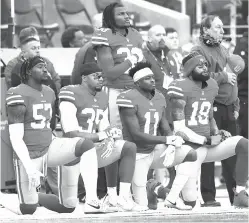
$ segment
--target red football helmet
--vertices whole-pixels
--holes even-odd
[[[237,75],[243,72],[243,71],[245,67],[245,63],[243,59],[238,55],[233,54],[229,56],[228,61],[228,68],[230,68],[231,72],[235,73]]]

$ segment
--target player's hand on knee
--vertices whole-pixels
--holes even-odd
[[[111,154],[114,148],[114,142],[113,138],[108,138],[104,140],[100,143],[99,148],[100,146],[103,151],[101,155],[101,158],[106,159],[104,158],[108,158]]]
[[[184,142],[185,142],[182,137],[178,136],[167,136],[166,139],[166,144],[175,146],[176,147],[181,147]]]
[[[216,145],[220,144],[221,140],[222,142],[222,137],[219,133],[218,135],[211,136],[211,145]]]
[[[105,130],[106,133],[108,137],[110,137],[114,139],[118,139],[122,137],[122,132],[120,128],[113,126],[115,127],[110,127]]]
[[[230,137],[232,137],[231,133],[225,130],[220,130],[220,134],[222,138],[221,142],[222,141],[223,141]]]
[[[122,130],[120,128],[114,127],[110,130],[111,137],[114,139],[118,139],[122,137]]]

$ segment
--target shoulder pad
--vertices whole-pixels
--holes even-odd
[[[109,46],[109,39],[112,34],[112,30],[108,28],[98,28],[100,29],[96,29],[91,39],[91,40],[93,47],[102,46]]]
[[[76,88],[75,87],[77,86],[73,85],[68,85],[70,86],[66,86],[62,88],[61,89],[59,93],[59,97],[60,101],[66,101],[74,103],[76,99],[75,98],[75,90]]]
[[[184,83],[186,84],[184,80],[186,80],[184,79],[182,80],[176,80],[172,82],[169,86],[167,94],[168,95],[170,99],[176,98],[180,99],[184,99],[185,97],[185,92]]]
[[[10,106],[17,105],[25,105],[25,97],[21,94],[19,85],[18,87],[13,87],[8,90],[6,94],[6,105],[8,106],[12,105]]]
[[[131,96],[135,93],[134,92],[133,90],[127,90],[129,91],[122,92],[118,97],[116,102],[119,107],[124,107],[133,108],[135,107],[134,100],[134,96]]]

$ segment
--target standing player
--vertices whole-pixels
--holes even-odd
[[[132,79],[128,74],[128,70],[135,65],[138,61],[142,61],[144,59],[143,54],[141,49],[142,47],[143,40],[140,34],[135,29],[131,28],[130,19],[126,9],[121,3],[112,3],[105,8],[103,12],[103,21],[102,28],[96,30],[92,37],[92,43],[93,47],[96,51],[98,64],[103,72],[104,85],[108,87],[109,120],[111,125],[115,125],[121,128],[121,123],[117,105],[116,102],[117,96],[126,89],[134,88],[134,83]],[[116,162],[104,169],[109,169],[108,172],[117,169],[118,163]]]
[[[36,56],[23,62],[21,69],[22,84],[14,88],[10,88],[7,93],[6,100],[8,119],[10,140],[14,151],[14,161],[16,176],[16,180],[19,203],[17,208],[13,202],[9,203],[9,198],[7,194],[1,194],[0,198],[2,205],[19,214],[32,214],[36,211],[38,204],[58,213],[70,213],[74,211],[77,203],[77,187],[79,172],[82,174],[86,188],[86,201],[85,212],[99,212],[101,211],[98,199],[96,193],[97,171],[97,157],[93,142],[91,140],[77,137],[73,138],[59,138],[53,137],[50,127],[50,120],[52,116],[55,99],[55,95],[52,89],[42,84],[48,77],[47,65],[43,58]],[[46,174],[46,166],[53,167],[58,166],[59,181],[58,182],[59,196],[37,193],[40,185],[40,177]],[[64,165],[75,160],[81,157],[81,161],[80,165]]]
[[[95,50],[96,50],[98,63],[100,67],[103,71],[104,83],[109,89],[109,100],[110,120],[110,124],[121,126],[118,109],[116,103],[116,99],[119,94],[126,89],[134,88],[134,83],[132,79],[128,74],[128,70],[135,65],[138,61],[142,61],[144,58],[141,50],[143,41],[141,35],[135,29],[131,28],[130,19],[127,11],[125,7],[119,3],[113,3],[106,7],[103,13],[103,24],[102,28],[96,30],[92,37],[92,43]]]
[[[191,171],[191,163],[196,160],[196,152],[189,146],[182,145],[183,141],[181,137],[177,136],[173,136],[170,128],[168,122],[165,117],[165,111],[166,105],[164,96],[155,89],[155,81],[154,76],[150,68],[150,64],[146,63],[138,63],[137,66],[130,70],[130,74],[134,81],[137,88],[132,90],[129,90],[120,94],[117,99],[123,128],[123,138],[135,143],[136,143],[138,149],[136,159],[136,163],[132,186],[134,197],[136,202],[142,205],[148,205],[146,190],[147,175],[150,168],[155,169],[173,166],[184,162],[183,168],[178,168],[177,173],[175,187],[172,187],[171,192],[171,207],[188,210],[192,207],[184,205],[182,202],[176,202],[181,191]],[[151,209],[157,209],[157,205],[155,202],[154,206],[148,204]],[[177,147],[175,150],[173,146]]]
[[[70,138],[79,137],[89,139],[96,143],[97,150],[98,163],[98,167],[105,167],[120,159],[119,173],[120,181],[120,190],[119,197],[117,197],[117,182],[118,168],[114,169],[110,171],[106,170],[108,197],[107,204],[111,207],[119,207],[125,211],[132,211],[147,210],[133,202],[130,192],[130,188],[135,166],[136,146],[134,143],[122,140],[120,138],[122,134],[121,130],[115,127],[110,127],[108,119],[108,97],[106,93],[102,91],[103,81],[101,70],[96,63],[87,63],[82,70],[82,85],[72,85],[62,88],[59,94],[60,104],[59,108],[60,108],[62,128],[65,136]]]
[[[202,163],[208,162],[221,161],[237,154],[237,159],[235,172],[237,185],[233,205],[241,207],[248,207],[248,195],[245,190],[245,186],[248,178],[248,140],[240,136],[231,137],[231,134],[223,130],[219,130],[213,116],[213,103],[215,98],[218,93],[218,86],[216,81],[210,78],[210,74],[208,72],[206,59],[201,55],[196,52],[190,54],[183,59],[183,64],[185,79],[172,82],[169,88],[168,94],[172,103],[172,111],[174,122],[173,122],[176,135],[180,135],[192,148],[196,149],[197,155],[196,167],[191,171],[195,171],[196,175],[188,180],[182,192],[183,199],[185,200],[188,205],[194,206],[197,198],[197,189],[196,182],[198,178],[198,174]]]

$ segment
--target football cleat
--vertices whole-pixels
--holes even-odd
[[[239,193],[235,192],[234,195],[234,199],[233,206],[236,208],[248,208],[248,193],[244,190],[240,191]]]
[[[106,206],[98,200],[92,200],[90,201],[86,201],[84,207],[84,213],[87,214],[93,214],[108,213]]]
[[[119,208],[117,206],[117,199],[112,197],[107,194],[101,199],[101,200],[103,208],[105,208],[105,212],[115,212],[119,211]]]
[[[119,211],[128,212],[139,212],[148,210],[148,207],[147,206],[143,206],[138,204],[133,201],[132,197],[128,197],[128,198],[121,196],[119,196],[117,200],[117,206],[119,207]]]
[[[154,191],[156,187],[161,185],[161,183],[154,179],[149,179],[151,180],[147,181],[146,187],[147,193],[148,205],[149,209],[156,210],[157,208],[157,202],[158,204],[157,196]]]
[[[188,205],[185,205],[183,201],[181,201],[183,200],[179,198],[175,203],[173,203],[168,200],[167,199],[166,197],[164,204],[164,206],[168,208],[172,208],[180,210],[192,210],[192,207]]]

